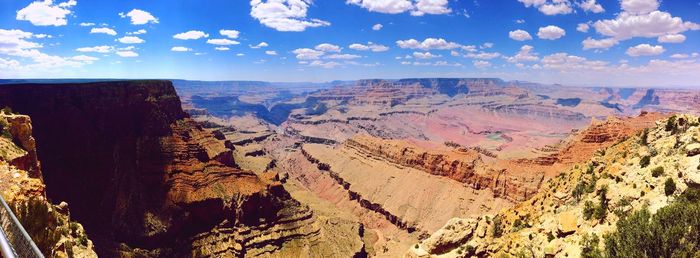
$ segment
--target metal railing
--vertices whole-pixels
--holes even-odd
[[[1,195],[0,198],[0,253],[6,258],[24,257],[33,258],[44,258],[44,256],[28,234]]]

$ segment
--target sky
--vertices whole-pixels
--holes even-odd
[[[159,78],[201,80],[249,80],[291,82],[315,82],[377,78],[390,79],[424,77],[496,77],[504,79],[581,86],[609,86],[700,87],[700,0],[334,0],[215,0],[143,1],[64,0],[50,1],[0,0],[0,78]]]

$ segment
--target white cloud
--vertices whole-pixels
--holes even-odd
[[[20,30],[10,30],[0,29],[0,55],[17,57],[30,60],[34,63],[23,65],[20,61],[12,59],[2,59],[0,66],[7,67],[15,72],[22,72],[33,75],[42,74],[46,72],[51,71],[65,67],[80,67],[93,61],[80,57],[74,58],[49,55],[38,50],[43,45],[28,40],[33,37],[33,33]],[[6,72],[5,69],[0,72]]]
[[[124,37],[118,39],[118,40],[120,43],[129,44],[138,44],[146,42],[142,39],[136,36],[126,36]]]
[[[481,60],[474,60],[473,63],[474,67],[481,69],[489,67],[492,65],[490,62]]]
[[[127,35],[138,35],[145,34],[148,32],[144,29],[139,29],[139,30],[132,32],[128,32]]]
[[[272,50],[268,50],[264,52],[266,53],[264,54],[271,55],[278,55],[276,51]]]
[[[450,53],[451,56],[456,56],[454,57],[460,56],[460,53],[454,50],[451,50]]]
[[[95,24],[96,23],[83,22],[78,25],[84,27],[94,26]]]
[[[377,31],[381,30],[383,27],[383,25],[381,24],[376,24],[372,26],[372,30]]]
[[[501,54],[497,52],[490,52],[492,53],[486,52],[481,52],[479,53],[468,53],[465,57],[477,59],[492,59],[501,56]]]
[[[671,58],[678,59],[683,59],[691,57],[687,54],[674,54],[670,56]]]
[[[525,20],[521,19],[519,19],[515,21],[517,24],[521,24],[525,23]]]
[[[649,13],[658,9],[659,5],[658,0],[621,0],[621,9],[627,13],[638,14],[644,14]]]
[[[530,34],[526,31],[518,29],[519,30],[511,31],[509,33],[509,37],[514,40],[521,41],[531,40],[532,38]]]
[[[627,49],[626,54],[633,57],[642,56],[648,56],[659,55],[666,51],[665,50],[662,45],[661,47],[660,45],[652,46],[648,44],[640,44],[638,45]]]
[[[389,47],[379,44],[375,44],[372,42],[368,42],[368,44],[367,45],[356,43],[349,45],[349,48],[354,50],[363,51],[367,51],[369,50],[373,52],[381,52],[388,51]]]
[[[191,30],[186,32],[180,33],[174,35],[173,38],[183,40],[194,40],[202,38],[208,38],[209,34],[202,32],[204,31]]]
[[[98,33],[106,34],[114,36],[117,35],[117,32],[114,30],[110,28],[92,28],[90,32],[91,34]]]
[[[264,42],[260,42],[260,43],[254,46],[253,45],[249,45],[250,48],[257,49],[265,47],[268,47],[269,46],[268,43]]]
[[[486,42],[480,46],[481,49],[485,49],[492,48],[494,45],[494,43],[490,42]]]
[[[327,43],[323,43],[316,46],[315,47],[316,50],[327,52],[340,52],[341,50],[341,48],[339,46]]]
[[[542,39],[555,40],[565,36],[565,32],[562,28],[552,25],[551,25],[544,27],[540,27],[537,36]]]
[[[570,4],[566,1],[562,1],[559,3],[557,3],[541,5],[538,9],[541,12],[547,15],[570,14],[573,10],[570,6]]]
[[[593,49],[607,49],[619,43],[619,41],[613,38],[602,39],[600,40],[593,39],[589,36],[588,38],[582,41],[583,48],[584,50]]]
[[[346,3],[356,5],[368,10],[371,12],[376,12],[390,14],[396,14],[406,12],[410,12],[411,15],[416,16],[421,16],[427,14],[446,14],[451,13],[452,10],[448,7],[448,0],[372,0],[347,0]]]
[[[670,35],[665,35],[659,36],[657,40],[662,43],[681,43],[685,41],[686,39],[686,37],[684,35],[680,34],[668,34]]]
[[[157,18],[150,14],[149,12],[137,9],[132,9],[131,11],[125,14],[123,13],[119,13],[119,15],[123,18],[129,17],[131,21],[131,24],[136,25],[141,25],[149,23],[157,23],[159,22]]]
[[[605,11],[603,7],[594,0],[585,0],[583,1],[578,3],[579,7],[585,11],[587,12],[589,11],[595,13],[600,13]]]
[[[320,67],[330,69],[341,65],[342,64],[332,61],[328,62],[324,62],[319,60],[315,60],[308,64],[310,66]]]
[[[331,59],[341,59],[348,60],[353,59],[360,58],[362,57],[358,55],[348,54],[332,54],[330,55],[324,56],[324,58]]]
[[[396,41],[397,46],[401,48],[410,49],[420,49],[424,50],[437,49],[443,50],[459,48],[460,44],[452,42],[449,42],[441,38],[427,38],[421,42],[414,39],[404,40],[400,40]]]
[[[593,25],[597,32],[608,37],[613,37],[619,40],[624,40],[636,37],[645,37],[649,38],[662,36],[668,34],[678,34],[688,30],[696,30],[700,29],[700,25],[690,22],[685,22],[679,17],[672,17],[669,13],[658,11],[653,11],[649,13],[637,15],[624,12],[620,13],[614,20],[604,20],[596,21]]]
[[[232,39],[237,39],[239,36],[240,32],[236,30],[227,30],[223,29],[219,31],[221,35],[225,36]]]
[[[587,33],[589,31],[590,27],[587,23],[579,23],[576,30],[580,32]]]
[[[215,50],[220,51],[227,51],[231,49],[229,47],[219,46],[220,47],[215,47]]]
[[[122,57],[136,57],[140,56],[136,52],[128,50],[129,51],[117,51],[116,54]]]
[[[176,52],[185,52],[192,51],[192,49],[186,47],[180,46],[176,46],[171,48],[171,51]]]
[[[208,44],[219,45],[235,45],[240,44],[240,42],[228,39],[210,39],[206,41]]]
[[[532,62],[537,61],[540,59],[539,58],[536,53],[535,53],[531,51],[535,48],[529,45],[523,45],[520,50],[515,56],[509,57],[506,58],[507,61],[512,63],[527,62]]]
[[[237,53],[236,56],[243,57],[241,56],[245,56],[245,54],[241,53]]]
[[[77,61],[81,61],[85,62],[89,64],[95,61],[99,60],[100,59],[95,57],[83,55],[77,55],[79,56],[74,56],[70,59]]]
[[[307,14],[307,10],[312,0],[250,0],[251,10],[250,15],[264,25],[279,31],[303,31],[309,27],[330,26],[329,22],[317,19],[310,19],[306,18]]]
[[[440,55],[435,55],[429,52],[413,52],[413,57],[417,58],[418,59],[429,59],[443,57]]]
[[[52,0],[45,0],[43,1],[38,1],[30,3],[29,5],[17,11],[16,18],[18,20],[28,21],[37,26],[62,26],[67,24],[66,16],[72,13],[70,9],[78,3],[74,0],[71,0],[54,5]]]
[[[108,53],[113,51],[115,49],[111,46],[102,45],[104,46],[87,47],[83,47],[76,49],[76,51],[81,52],[89,52],[104,53]]]
[[[293,51],[292,51],[296,56],[297,59],[302,60],[310,60],[319,59],[325,52],[307,48],[300,48]]]

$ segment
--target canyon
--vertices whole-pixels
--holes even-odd
[[[311,84],[252,82],[220,82],[147,80],[0,84],[0,107],[8,106],[17,114],[31,120],[36,148],[19,158],[6,158],[8,170],[25,169],[27,177],[40,178],[46,189],[30,190],[41,182],[19,187],[36,194],[3,193],[3,196],[42,196],[47,204],[65,202],[71,213],[67,220],[76,221],[89,239],[71,248],[108,257],[432,257],[515,255],[522,250],[523,238],[488,236],[494,228],[492,218],[503,218],[504,231],[511,231],[517,217],[537,232],[535,255],[578,255],[580,236],[569,238],[551,229],[555,223],[536,221],[537,216],[550,220],[572,206],[569,195],[578,174],[593,159],[597,164],[613,150],[652,129],[676,113],[698,114],[700,91],[678,89],[594,88],[548,85],[491,78],[420,78],[393,80],[366,80]],[[556,251],[544,250],[554,240]],[[548,241],[547,232],[553,232],[555,239]]]

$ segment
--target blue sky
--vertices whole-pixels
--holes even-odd
[[[68,0],[62,1],[34,1],[0,0],[0,78],[170,78],[208,80],[319,81],[373,78],[436,77],[499,77],[504,79],[595,86],[700,86],[700,2],[696,0],[494,0],[321,0],[103,1]]]

